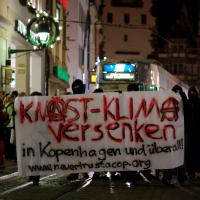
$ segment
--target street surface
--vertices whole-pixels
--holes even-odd
[[[19,177],[17,172],[4,176],[1,171],[0,184],[0,200],[67,200],[65,199],[74,200],[107,200],[105,199],[114,200],[132,200],[130,199],[139,200],[174,200],[178,199],[185,200],[200,200],[200,179],[196,179],[192,181],[187,181],[184,187],[179,185],[174,177],[174,186],[167,186],[163,184],[160,180],[152,179],[151,182],[146,182],[142,180],[138,182],[137,186],[130,187],[124,183],[124,181],[118,176],[111,178],[112,177],[93,178],[92,175],[86,180],[80,180],[68,181],[66,175],[58,176],[54,174],[51,176],[46,177],[42,177],[39,186],[35,186],[30,182],[28,182],[28,177]]]

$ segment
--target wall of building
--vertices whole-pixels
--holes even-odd
[[[155,23],[155,19],[151,16],[149,11],[151,7],[151,0],[143,1],[143,7],[139,8],[129,7],[115,7],[111,5],[111,0],[106,1],[105,7],[103,11],[103,30],[104,44],[105,56],[109,58],[116,59],[146,59],[148,55],[152,52],[152,48],[150,43],[151,37],[151,32],[150,28],[154,27]],[[128,13],[130,21],[126,24],[124,21],[124,15]],[[108,13],[111,13],[113,18],[112,22],[107,21],[107,17]],[[146,24],[142,24],[142,15],[146,15]]]
[[[49,66],[47,66],[49,75],[48,82],[48,92],[47,90],[48,95],[58,95],[65,94],[69,85],[69,81],[64,81],[55,75],[54,70],[55,66],[57,66],[63,70],[68,74],[70,74],[71,73],[67,70],[69,69],[68,62],[68,54],[66,46],[66,36],[64,33],[67,25],[64,18],[65,12],[68,12],[68,10],[64,9],[62,5],[58,4],[58,2],[56,1],[51,1],[52,7],[52,13],[51,13],[53,17],[58,17],[58,21],[60,25],[61,27],[62,25],[62,30],[60,30],[60,40],[56,42],[53,46],[55,46],[51,49],[50,47],[46,53],[48,57],[48,58],[47,62],[49,63]],[[49,13],[50,15],[50,11],[48,11]]]
[[[4,90],[6,89],[4,85],[3,84],[3,65],[4,67],[6,63],[7,53],[7,47],[9,39],[8,29],[9,23],[9,21],[7,19],[8,14],[7,9],[7,0],[3,0],[1,1],[0,12],[0,76],[0,87],[1,91],[3,88]],[[9,91],[9,88],[8,89]]]
[[[68,86],[67,78],[64,80],[54,73],[54,67],[57,66],[67,75],[67,69],[68,57],[66,51],[66,47],[65,43],[66,39],[66,35],[64,34],[66,27],[66,22],[62,20],[64,20],[64,16],[67,11],[61,4],[56,4],[60,2],[59,1],[35,0],[28,0],[27,3],[28,6],[22,6],[18,0],[1,0],[0,13],[0,67],[6,65],[6,60],[11,59],[11,66],[14,71],[14,79],[11,83],[6,85],[2,84],[1,75],[0,77],[1,83],[1,87],[8,92],[12,90],[17,90],[20,92],[26,92],[27,95],[36,90],[44,94],[49,95],[64,94]],[[48,12],[52,17],[56,17],[57,10],[56,9],[58,6],[60,11],[58,20],[60,24],[65,26],[60,31],[60,41],[55,42],[53,50],[49,47],[42,51],[28,51],[12,53],[10,58],[7,52],[9,48],[17,50],[23,49],[27,50],[29,49],[33,49],[33,46],[26,41],[26,27],[28,23],[28,19],[32,19],[36,15],[31,13],[28,7],[35,9],[38,11],[45,11],[48,6],[49,2],[53,5]],[[20,25],[16,30],[16,21],[18,21]]]
[[[11,66],[15,71],[15,78],[14,83],[11,84],[12,86],[11,90],[17,90],[20,92],[25,92],[27,95],[36,90],[44,94],[45,83],[43,78],[44,76],[44,53],[39,51],[34,53],[26,51],[21,53],[17,52],[17,53],[11,55]],[[28,23],[28,19],[31,19],[35,16],[29,12],[26,6],[25,7],[20,4],[19,1],[12,0],[8,0],[7,4],[7,8],[8,12],[7,19],[9,20],[10,24],[8,27],[9,36],[10,35],[7,48],[16,49],[16,50],[25,49],[25,50],[34,48],[26,40],[25,36],[26,32],[26,27]],[[20,22],[20,28],[15,29],[16,21]],[[42,9],[42,3],[37,2],[38,9]],[[35,79],[37,79],[37,83],[35,86]],[[33,62],[34,57],[37,62]],[[37,75],[38,69],[41,73],[38,74]],[[6,59],[9,59],[8,55]],[[23,13],[23,15],[20,14]],[[36,74],[36,76],[33,75]]]
[[[70,76],[70,82],[69,80],[70,86],[69,91],[71,91],[71,86],[72,82],[76,79],[83,79],[84,68],[86,65],[86,55],[82,53],[84,53],[84,38],[85,24],[88,5],[88,0],[81,0],[73,1],[75,0],[70,0],[68,1],[69,9],[69,13],[67,19],[67,26],[68,24],[67,33],[67,44],[69,60],[68,67],[69,72]],[[85,63],[82,62],[85,60]],[[84,56],[85,58],[82,57]]]

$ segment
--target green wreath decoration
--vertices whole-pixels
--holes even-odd
[[[59,27],[59,23],[52,17],[43,14],[43,13],[41,14],[37,14],[35,18],[31,19],[30,21],[27,25],[27,33],[26,35],[28,42],[34,46],[35,46],[42,49],[43,48],[45,48],[55,43],[58,39],[60,32]],[[42,43],[39,37],[37,37],[33,38],[31,34],[31,27],[35,24],[39,24],[41,23],[45,23],[49,27],[50,33],[49,31],[50,37],[44,42],[46,43]],[[36,30],[36,36],[39,32],[38,28],[37,27]]]

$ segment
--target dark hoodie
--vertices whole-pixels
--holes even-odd
[[[72,84],[72,88],[73,94],[84,94],[85,92],[85,85],[84,85],[82,80],[78,79],[76,79]]]
[[[188,93],[188,101],[187,120],[187,127],[188,125],[187,136],[187,159],[186,165],[187,163],[187,169],[189,174],[198,171],[200,171],[200,146],[199,148],[200,140],[200,131],[199,127],[200,121],[200,103],[199,94],[196,88],[194,87],[190,87]]]

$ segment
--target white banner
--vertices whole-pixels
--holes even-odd
[[[18,168],[21,175],[45,175],[55,173],[67,173],[97,171],[115,171],[174,168],[183,164],[184,144],[184,124],[182,104],[180,96],[171,91],[161,92],[156,92],[149,91],[145,92],[104,93],[76,95],[58,96],[51,97],[41,96],[18,97],[15,102],[15,109],[17,113],[15,118],[16,132]]]

